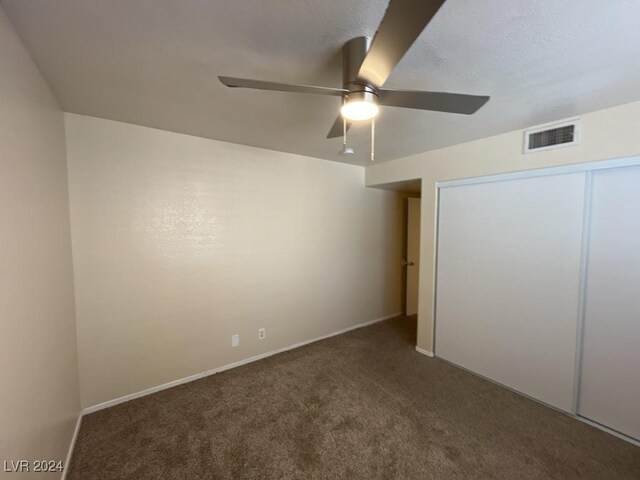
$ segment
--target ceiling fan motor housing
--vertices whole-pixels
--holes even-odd
[[[378,97],[378,91],[376,86],[369,84],[358,79],[358,73],[371,44],[371,37],[361,36],[352,39],[345,43],[342,50],[343,54],[343,88],[349,91],[346,95],[350,100],[377,103]]]

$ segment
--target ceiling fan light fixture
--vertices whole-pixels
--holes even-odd
[[[446,0],[387,0],[388,6],[373,38],[362,36],[352,38],[342,46],[342,88],[294,84],[251,79],[220,76],[219,80],[228,87],[237,87],[273,91],[334,96],[343,100],[341,113],[333,124],[326,138],[345,137],[351,123],[370,121],[372,136],[372,161],[375,132],[375,120],[379,105],[470,115],[474,113],[486,103],[491,97],[442,92],[412,90],[382,89],[395,67],[416,41]]]
[[[370,120],[379,114],[379,108],[377,102],[377,96],[370,92],[364,92],[354,92],[349,94],[341,109],[341,113],[343,117],[351,121],[363,121]]]

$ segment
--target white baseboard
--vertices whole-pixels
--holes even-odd
[[[430,351],[426,350],[416,346],[415,348],[417,352],[429,357],[434,357],[434,353]]]
[[[273,355],[297,348],[325,339],[345,333],[356,329],[361,328],[402,315],[400,312],[387,316],[362,323],[339,330],[319,337],[294,344],[251,357],[219,367],[203,372],[179,379],[157,386],[88,407],[81,412],[84,415],[92,413],[138,398],[145,396],[170,388],[187,383],[218,373],[244,365],[269,357]]]
[[[64,464],[64,466],[61,477],[61,480],[65,480],[72,456],[80,428],[82,419],[83,412],[81,411],[78,416],[78,417],[72,438],[70,443],[67,455]]]

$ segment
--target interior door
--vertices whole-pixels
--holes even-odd
[[[408,198],[407,241],[407,258],[404,263],[406,268],[406,315],[416,315],[418,311],[419,277],[420,243],[420,208],[421,200],[418,198]]]
[[[626,167],[593,172],[591,220],[583,340],[581,383],[578,411],[580,415],[640,440],[640,167]]]
[[[534,177],[440,188],[439,209],[435,352],[438,356],[566,411],[573,411],[578,317],[585,173]]]

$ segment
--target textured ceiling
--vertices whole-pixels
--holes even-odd
[[[223,75],[340,87],[340,46],[353,36],[373,35],[387,5],[384,0],[22,0],[0,0],[65,110],[210,138],[351,163],[368,164],[369,129],[364,127],[353,128],[349,140],[358,152],[353,156],[340,155],[341,139],[324,139],[338,111],[339,99],[319,96],[230,89],[218,83],[216,76]],[[640,0],[448,0],[390,77],[387,87],[492,95],[492,100],[473,117],[385,107],[377,123],[377,158],[379,162],[640,99]]]

